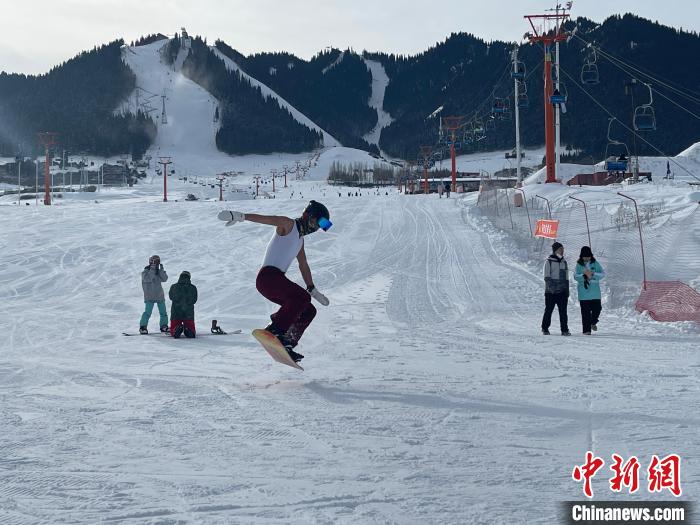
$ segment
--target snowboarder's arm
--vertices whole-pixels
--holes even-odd
[[[198,296],[198,292],[196,286],[192,285],[193,291],[193,300],[192,304],[194,304],[197,302]]]
[[[578,264],[577,263],[576,268],[574,275],[574,279],[578,282],[583,282],[584,280],[584,270],[585,270],[584,266]]]
[[[243,220],[263,224],[275,226],[277,227],[277,234],[283,236],[289,234],[295,225],[294,220],[285,216],[274,216],[255,214],[245,214]]]
[[[166,282],[168,278],[167,272],[164,269],[162,264],[161,264],[159,269],[158,274],[160,278],[161,282]]]
[[[303,279],[307,287],[307,289],[314,286],[310,268],[307,261],[303,244],[297,256],[299,268]]]
[[[277,228],[277,234],[284,236],[291,232],[294,226],[294,220],[284,216],[275,216],[256,214],[246,214],[232,210],[225,210],[218,213],[218,219],[226,221],[226,225],[229,226],[239,222],[247,221],[274,226]]]

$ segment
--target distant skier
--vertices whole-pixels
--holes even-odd
[[[555,305],[558,309],[561,333],[564,336],[570,336],[568,325],[567,305],[569,294],[569,288],[568,265],[564,255],[564,248],[562,244],[555,241],[552,245],[552,253],[545,262],[544,267],[545,295],[545,309],[541,326],[543,335],[550,335],[549,329],[552,315]]]
[[[158,307],[160,318],[160,332],[168,332],[168,320],[162,283],[167,281],[168,277],[167,273],[164,268],[158,255],[152,255],[149,259],[149,264],[144,269],[141,274],[141,279],[144,296],[145,310],[141,317],[140,323],[139,334],[148,334],[147,326],[155,303]]]
[[[264,259],[256,280],[256,288],[265,298],[281,306],[278,310],[270,316],[272,322],[265,328],[281,342],[294,362],[299,362],[304,356],[294,351],[302,335],[316,315],[316,309],[311,303],[312,297],[325,306],[329,304],[328,299],[316,289],[313,280],[304,249],[304,236],[316,232],[319,228],[327,231],[332,226],[328,209],[323,204],[311,200],[299,218],[294,219],[284,216],[273,216],[254,214],[245,214],[235,211],[223,211],[218,214],[219,219],[227,221],[227,226],[246,221],[275,226],[276,230],[268,244]],[[306,290],[290,280],[285,275],[294,258],[297,260],[302,277],[306,285]]]
[[[450,195],[451,187],[449,182],[445,183],[445,188],[446,198],[450,199]]]
[[[597,326],[602,308],[601,301],[600,280],[604,278],[604,270],[593,255],[591,248],[587,246],[583,246],[580,252],[580,256],[577,262],[574,277],[578,284],[578,294],[581,311],[583,335],[591,335],[591,331],[597,331]]]
[[[170,332],[174,338],[179,338],[184,333],[185,337],[193,339],[196,335],[196,329],[194,319],[194,305],[197,301],[198,297],[198,292],[196,287],[191,282],[191,276],[189,271],[183,271],[180,275],[178,281],[170,287],[169,296],[172,302]]]

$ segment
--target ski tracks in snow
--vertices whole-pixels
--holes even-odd
[[[598,455],[648,456],[676,452],[684,458],[684,491],[692,494],[698,484],[693,459],[698,454],[696,418],[700,371],[695,358],[696,337],[661,326],[606,314],[593,338],[539,336],[542,296],[540,279],[501,254],[492,232],[466,212],[461,202],[429,196],[372,196],[326,199],[335,224],[331,231],[311,236],[304,242],[316,284],[332,301],[328,308],[321,307],[301,345],[307,371],[302,374],[273,363],[251,338],[203,338],[192,341],[117,336],[123,328],[136,326],[143,305],[138,275],[150,254],[159,252],[170,275],[166,290],[186,268],[201,292],[196,311],[200,330],[215,316],[226,329],[259,327],[274,308],[254,288],[255,275],[271,232],[260,225],[244,224],[216,231],[218,204],[119,203],[61,209],[63,224],[47,208],[27,219],[30,229],[8,220],[8,264],[0,269],[3,297],[0,316],[10,322],[12,336],[0,355],[0,446],[0,521],[142,522],[147,521],[251,522],[552,523],[559,501],[581,497],[569,474],[591,446]],[[296,215],[304,202],[281,199],[240,202],[241,211]],[[571,328],[578,327],[578,312],[570,305]],[[302,282],[295,266],[289,278]]]

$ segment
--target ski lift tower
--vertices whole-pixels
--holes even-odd
[[[451,191],[456,193],[456,154],[455,150],[456,134],[459,129],[463,126],[463,117],[459,116],[450,116],[446,117],[442,117],[442,126],[449,132],[450,136],[451,171]]]
[[[429,193],[428,173],[429,165],[429,161],[432,151],[432,146],[426,145],[420,145],[420,153],[423,159],[424,179],[424,192],[427,196]]]
[[[566,7],[553,13],[538,15],[525,15],[531,26],[532,32],[527,34],[531,43],[542,43],[544,48],[544,97],[545,119],[546,161],[546,183],[556,182],[555,136],[554,121],[554,106],[551,98],[553,93],[552,64],[553,47],[559,42],[566,40],[566,35],[562,33],[563,24],[569,17],[568,9],[572,6],[569,1]]]
[[[163,190],[163,202],[167,202],[167,166],[172,163],[171,157],[160,157],[159,162],[163,167],[163,179],[164,183]]]
[[[55,145],[57,134],[53,132],[39,132],[38,135],[39,142],[44,146],[45,150],[44,181],[45,188],[44,205],[51,205],[51,195],[50,172],[50,162],[49,160],[51,147]]]

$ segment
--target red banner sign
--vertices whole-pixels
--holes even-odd
[[[559,220],[549,220],[541,219],[536,222],[535,237],[542,237],[552,239],[556,239],[559,225]]]

